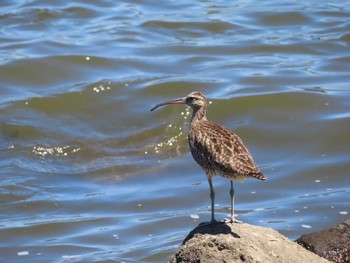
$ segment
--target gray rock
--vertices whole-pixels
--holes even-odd
[[[303,235],[296,241],[307,249],[329,260],[339,263],[350,263],[350,219],[333,228],[309,234]]]
[[[232,263],[236,262],[255,263],[259,262],[264,263],[274,262],[275,263],[287,262],[293,263],[298,262],[317,263],[330,262],[308,251],[296,243],[291,241],[276,231],[271,229],[242,223],[229,224],[219,223],[214,225],[205,225],[196,227],[187,237],[180,248],[170,260],[169,263],[189,262],[193,263],[197,262],[203,263],[228,262]]]

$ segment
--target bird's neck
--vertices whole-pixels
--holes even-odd
[[[202,120],[207,120],[206,115],[206,108],[204,105],[203,107],[195,108],[193,108],[192,120],[190,121],[194,122]]]

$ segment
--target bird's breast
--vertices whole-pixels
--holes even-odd
[[[189,132],[188,139],[190,150],[193,157],[196,162],[200,165],[202,169],[213,174],[217,173],[216,172],[215,166],[215,162],[211,152],[210,149],[208,149],[206,141],[209,139],[204,137],[206,136],[197,136],[201,134],[193,134],[193,132]]]

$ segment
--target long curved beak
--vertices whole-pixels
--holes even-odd
[[[186,98],[180,98],[176,99],[164,102],[156,105],[152,108],[151,107],[150,111],[153,111],[158,108],[162,106],[164,106],[170,104],[185,104]]]

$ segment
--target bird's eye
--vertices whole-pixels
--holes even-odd
[[[195,100],[195,98],[193,97],[189,97],[188,96],[187,101],[191,102]]]

